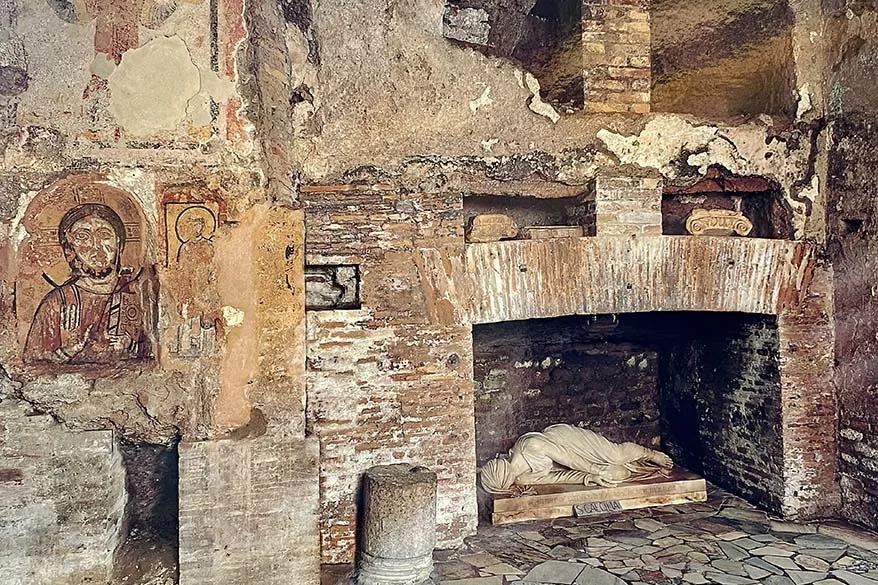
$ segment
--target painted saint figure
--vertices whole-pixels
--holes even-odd
[[[527,433],[519,438],[507,456],[499,456],[485,464],[481,472],[481,482],[484,489],[491,494],[509,494],[526,486],[542,484],[560,484],[597,485],[609,487],[626,482],[634,482],[668,475],[674,463],[668,455],[630,442],[617,444],[590,430],[566,424],[557,424],[548,427],[541,432]]]
[[[149,287],[141,269],[137,271],[120,266],[126,238],[125,226],[117,213],[105,204],[87,203],[73,208],[62,217],[58,229],[58,239],[71,270],[70,276],[63,284],[57,285],[43,298],[36,311],[25,343],[24,360],[29,363],[82,364],[109,364],[127,360],[145,359],[151,356],[152,344],[147,333],[150,313],[146,311],[146,297]]]

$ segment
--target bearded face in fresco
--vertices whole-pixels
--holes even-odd
[[[113,225],[104,218],[95,215],[86,217],[77,221],[64,236],[65,248],[69,250],[72,257],[70,263],[72,271],[94,278],[106,278],[111,275],[117,270],[121,244],[119,235]]]
[[[151,352],[151,344],[147,335],[148,324],[144,293],[138,281],[142,271],[121,268],[121,256],[125,246],[126,232],[123,222],[114,209],[102,204],[90,203],[77,206],[64,215],[58,227],[58,240],[71,270],[69,278],[46,295],[35,312],[25,346],[24,359],[30,363],[84,364],[93,363],[103,364],[148,357]]]

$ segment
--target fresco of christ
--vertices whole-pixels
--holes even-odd
[[[143,278],[143,269],[122,268],[120,260],[126,237],[125,227],[119,215],[109,206],[97,202],[77,205],[63,216],[58,227],[58,239],[71,270],[69,278],[60,285],[54,284],[53,289],[42,299],[33,318],[25,345],[24,360],[28,363],[83,364],[110,364],[124,361],[148,359],[152,354],[148,306],[151,292],[147,278]]]

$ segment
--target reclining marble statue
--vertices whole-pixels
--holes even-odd
[[[507,455],[498,456],[484,465],[481,471],[481,483],[486,492],[497,495],[519,493],[528,486],[543,484],[577,484],[585,486],[594,485],[610,487],[623,483],[641,481],[656,477],[667,477],[674,463],[667,454],[629,442],[618,444],[610,441],[596,432],[567,424],[554,424],[539,432],[533,432],[522,435]]]

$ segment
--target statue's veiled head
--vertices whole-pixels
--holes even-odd
[[[510,472],[508,459],[503,457],[498,457],[487,462],[483,467],[481,471],[481,481],[483,489],[487,492],[493,494],[505,494],[510,492],[516,478]]]

